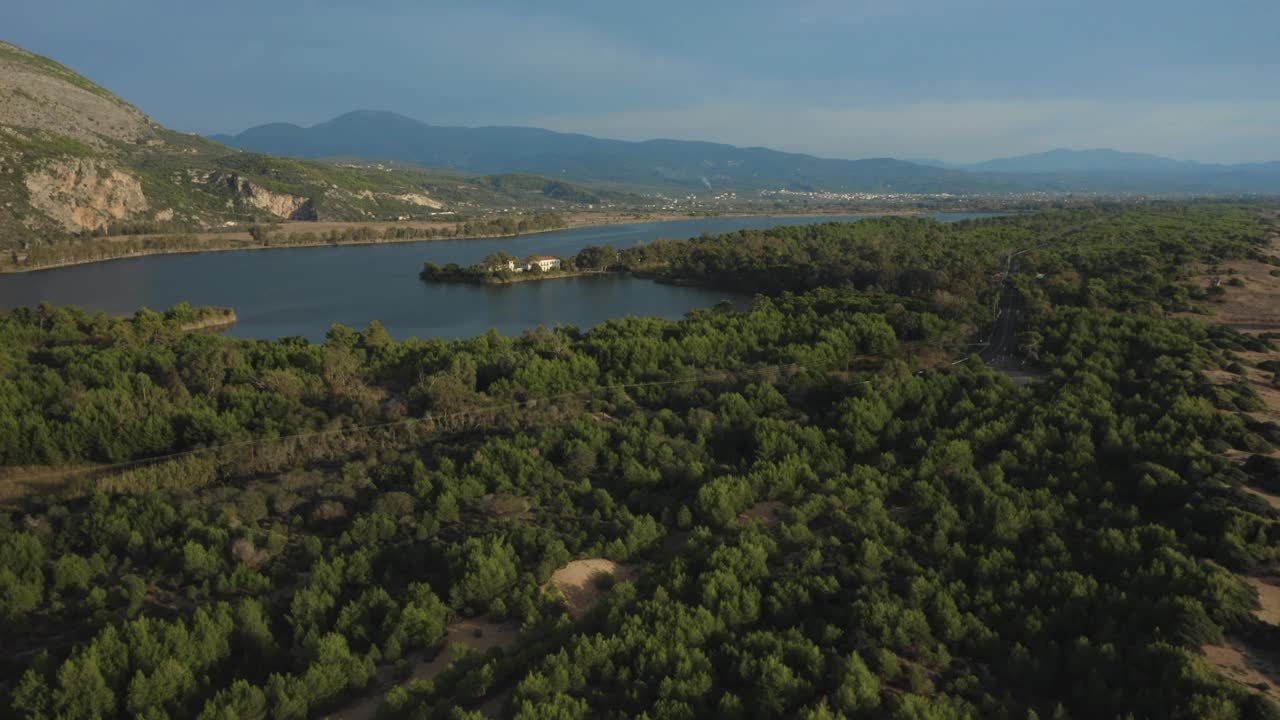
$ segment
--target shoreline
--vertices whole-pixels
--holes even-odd
[[[906,216],[927,215],[942,211],[877,211],[873,212],[837,211],[730,213],[711,215],[656,215],[638,218],[622,218],[613,216],[594,222],[569,223],[562,227],[511,234],[483,235],[468,235],[459,237],[374,239],[333,242],[322,241],[273,245],[247,245],[235,247],[191,247],[137,251],[106,257],[69,261],[32,266],[0,267],[0,276],[31,273],[153,256],[265,250],[285,250],[297,248],[365,246],[371,245],[514,238],[576,229],[628,224],[640,224],[724,218],[781,217],[839,217],[855,215],[863,217]],[[352,227],[373,227],[381,225],[394,228],[397,223],[385,222],[376,224],[351,222]],[[143,236],[106,236],[102,240],[125,239]],[[300,221],[296,227],[304,227],[306,223]]]
[[[151,250],[125,253],[115,256],[93,259],[67,261],[36,266],[0,269],[0,276],[39,272],[77,266],[103,263],[152,256],[271,250],[284,250],[300,248],[329,247],[349,247],[388,244],[513,238],[586,227],[591,225],[567,225],[563,227],[513,234],[477,235],[443,238],[408,238],[355,240],[336,242],[323,241],[291,243],[275,245],[247,245],[235,247],[197,247]],[[600,227],[611,224],[623,224],[620,222],[600,223]],[[120,238],[127,238],[131,236],[114,236]]]

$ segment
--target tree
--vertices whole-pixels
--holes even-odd
[[[87,654],[78,659],[71,659],[64,663],[58,673],[58,688],[54,694],[54,703],[61,717],[100,718],[111,716],[117,705],[116,697],[104,679],[93,654]]]
[[[72,552],[59,558],[54,566],[54,588],[60,591],[71,588],[82,591],[86,590],[92,578],[92,570],[87,560]]]
[[[481,263],[484,268],[491,272],[509,271],[514,267],[519,267],[519,261],[517,257],[505,251],[499,251],[486,256]]]
[[[588,246],[579,252],[573,260],[575,267],[586,270],[608,270],[619,260],[619,252],[611,246]]]
[[[880,703],[880,681],[862,660],[858,653],[854,652],[845,660],[838,686],[831,698],[834,709],[851,716],[857,713],[875,709]]]
[[[496,536],[490,536],[484,539],[468,538],[455,555],[454,563],[460,578],[450,591],[450,603],[455,607],[483,607],[515,583],[517,575],[517,558],[511,546],[504,540]]]
[[[266,695],[263,691],[243,680],[236,680],[230,687],[220,690],[207,701],[197,720],[266,720],[268,711],[268,703]]]

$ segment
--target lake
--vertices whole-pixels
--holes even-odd
[[[745,307],[750,297],[718,290],[661,284],[630,277],[578,277],[500,286],[424,283],[416,276],[424,262],[474,264],[492,252],[505,251],[521,258],[534,253],[569,257],[589,245],[611,245],[621,248],[661,238],[674,239],[775,226],[856,220],[863,216],[709,218],[587,227],[502,239],[441,240],[375,245],[310,247],[149,256],[0,276],[0,307],[32,306],[44,301],[125,316],[142,307],[161,310],[182,302],[234,308],[239,322],[225,334],[259,340],[298,335],[319,342],[334,323],[361,329],[376,319],[395,337],[469,337],[495,329],[502,334],[515,334],[540,326],[571,325],[586,329],[612,318],[634,315],[679,319],[692,308],[710,307],[726,299]],[[983,216],[962,213],[939,213],[930,216],[947,221]]]

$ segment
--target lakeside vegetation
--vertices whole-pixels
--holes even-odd
[[[302,718],[330,713],[351,699],[386,692],[380,716],[395,718],[573,718],[618,717],[925,718],[1274,718],[1280,713],[1263,695],[1214,674],[1200,648],[1230,635],[1265,657],[1280,629],[1256,619],[1257,594],[1239,578],[1280,562],[1280,513],[1242,489],[1275,487],[1265,456],[1280,443],[1280,428],[1245,415],[1260,400],[1247,384],[1215,385],[1203,373],[1232,367],[1241,352],[1270,349],[1270,340],[1175,316],[1208,299],[1191,267],[1255,258],[1278,228],[1266,206],[1198,203],[1070,210],[948,224],[903,217],[747,232],[579,253],[574,265],[759,292],[750,310],[693,310],[684,321],[628,317],[593,328],[394,342],[376,322],[361,332],[335,325],[324,343],[250,341],[182,331],[198,311],[186,307],[120,319],[49,306],[0,313],[0,465],[67,473],[65,490],[13,498],[0,519],[0,676],[13,717]],[[1020,347],[1044,377],[1021,388],[966,353],[989,325],[1009,253],[1027,250],[1012,281],[1028,297]],[[601,584],[604,602],[576,620],[545,582],[570,560],[592,556],[636,566],[636,580]],[[462,617],[516,623],[519,637],[509,649],[461,653],[445,672],[409,681]],[[777,523],[744,519],[764,501],[780,509]],[[1257,458],[1237,466],[1226,451]]]
[[[35,270],[66,265],[102,261],[140,255],[268,248],[301,247],[429,240],[507,237],[526,233],[547,232],[572,226],[564,216],[557,213],[535,213],[525,216],[466,219],[427,226],[408,224],[356,225],[318,230],[297,230],[298,225],[249,224],[244,230],[198,234],[186,232],[155,234],[136,232],[110,237],[92,236],[0,254],[0,272]],[[145,230],[150,228],[124,228],[132,230]]]

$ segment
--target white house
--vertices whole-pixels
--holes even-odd
[[[542,255],[544,256],[534,256],[528,259],[526,268],[531,269],[535,267],[542,271],[557,270],[561,269],[561,260],[556,257]]]

